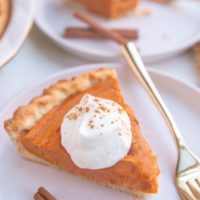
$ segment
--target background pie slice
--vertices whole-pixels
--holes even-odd
[[[129,11],[136,7],[137,3],[138,5],[139,0],[94,0],[76,0],[77,2],[82,4],[91,11],[97,14],[110,18],[116,18],[125,14]]]
[[[93,72],[88,72],[70,80],[62,80],[45,90],[42,95],[33,99],[29,104],[29,105],[18,108],[15,112],[12,119],[7,120],[5,123],[5,128],[13,142],[15,143],[19,152],[26,158],[30,160],[57,167],[81,177],[100,184],[109,186],[116,189],[134,194],[152,193],[156,193],[158,189],[158,183],[159,169],[156,158],[153,154],[151,149],[140,132],[139,124],[132,110],[125,102],[122,96],[115,70],[111,69],[100,69]],[[113,100],[120,104],[127,112],[130,118],[132,127],[132,135],[133,133],[131,148],[127,156],[126,156],[112,167],[98,170],[80,169],[74,164],[69,155],[61,145],[60,126],[65,113],[78,103],[82,97],[86,93],[96,96]]]
[[[2,37],[6,29],[10,18],[11,8],[11,0],[0,0],[0,38]]]

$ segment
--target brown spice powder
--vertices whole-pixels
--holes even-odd
[[[121,113],[123,112],[123,109],[122,108],[118,108],[118,112]]]
[[[66,117],[70,120],[76,120],[78,116],[77,113],[71,113]]]
[[[102,105],[101,104],[98,108],[105,112],[110,112],[110,110],[104,106]]]
[[[88,107],[86,107],[85,111],[86,109],[86,112],[89,112],[90,108]]]
[[[101,112],[97,109],[95,109],[95,113],[99,113]]]
[[[94,127],[94,125],[92,120],[90,120],[88,124],[88,125],[92,130]]]

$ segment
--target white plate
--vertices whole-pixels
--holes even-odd
[[[20,105],[26,104],[33,96],[40,94],[42,89],[57,81],[59,79],[67,78],[82,73],[83,71],[90,70],[104,66],[109,67],[116,66],[124,96],[127,102],[131,105],[139,119],[142,131],[155,153],[158,157],[158,161],[161,168],[160,186],[159,193],[154,196],[146,198],[150,200],[176,200],[180,199],[176,190],[173,178],[177,154],[175,146],[168,130],[158,112],[140,85],[135,79],[126,66],[118,66],[115,64],[97,64],[78,67],[58,73],[26,91],[10,103],[0,114],[0,133],[3,133],[0,138],[0,199],[13,200],[24,200],[31,199],[38,187],[42,185],[49,189],[59,199],[89,200],[98,199],[108,200],[112,199],[119,200],[132,200],[132,196],[110,189],[106,187],[97,185],[56,169],[24,160],[16,151],[14,146],[8,138],[3,129],[3,121],[11,116],[14,110]],[[200,125],[199,121],[200,117],[200,92],[196,89],[177,80],[153,71],[150,73],[161,94],[165,100],[168,106],[175,118],[188,144],[197,155],[200,156],[200,151],[199,147],[200,135],[199,136]]]
[[[200,40],[200,11],[199,13],[200,6],[200,2],[196,1],[181,0],[169,5],[164,5],[153,3],[152,1],[146,0],[147,1],[142,1],[140,10],[149,9],[151,10],[151,16],[133,16],[133,14],[116,20],[109,20],[90,14],[92,16],[99,22],[108,27],[129,28],[138,28],[140,32],[140,37],[136,44],[139,48],[144,61],[148,62],[157,61],[177,54],[191,47],[195,43]],[[59,46],[66,50],[74,53],[79,56],[95,60],[104,60],[118,59],[120,54],[119,48],[117,44],[111,41],[94,40],[84,39],[64,39],[62,36],[64,29],[69,26],[79,26],[84,27],[86,25],[73,17],[72,15],[75,10],[83,10],[83,8],[75,4],[70,2],[66,5],[63,4],[64,0],[40,0],[38,6],[36,17],[36,22],[40,29]]]
[[[0,42],[0,67],[1,67],[7,63],[10,59],[14,57],[22,45],[25,40],[32,25],[34,12],[35,10],[35,0],[12,0],[12,5],[11,18],[7,28]]]

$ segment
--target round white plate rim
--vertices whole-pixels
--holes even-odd
[[[35,9],[35,4],[34,0],[29,0],[31,1],[23,1],[26,3],[29,5],[30,5],[31,11],[28,20],[24,25],[24,29],[23,33],[18,41],[18,42],[14,48],[10,49],[6,55],[2,60],[1,58],[0,67],[0,68],[6,65],[11,59],[15,57],[17,53],[20,49],[25,41],[30,31],[33,24],[34,15]],[[7,28],[2,38],[2,41],[5,40],[6,35],[9,30],[9,27],[13,25],[13,24],[17,22],[18,18],[16,16],[13,20],[12,16],[12,12],[11,14],[11,18]],[[13,9],[13,7],[11,8]],[[13,12],[13,10],[11,11]]]
[[[108,61],[109,60],[116,59],[120,56],[120,52],[115,54],[116,55],[104,54],[104,55],[93,53],[92,51],[88,52],[81,49],[79,49],[73,46],[73,44],[69,43],[64,45],[62,41],[59,36],[55,33],[51,31],[48,26],[44,25],[43,26],[43,22],[40,18],[40,14],[36,14],[35,16],[35,20],[36,24],[40,29],[45,34],[55,43],[56,43],[62,48],[82,57],[87,58],[88,56],[92,56],[94,58],[92,59],[101,60],[103,59]],[[150,60],[151,62],[155,60],[162,60],[163,58],[167,58],[182,52],[188,49],[197,43],[200,39],[200,33],[198,33],[192,38],[187,40],[183,43],[174,47],[169,48],[164,50],[165,49],[159,49],[159,52],[152,53],[150,52],[147,54],[141,54],[144,60],[148,61]],[[47,0],[41,0],[39,4],[38,2],[38,6],[39,8],[40,4],[44,3]],[[36,13],[39,12],[37,8]]]

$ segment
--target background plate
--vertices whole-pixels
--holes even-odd
[[[149,62],[156,61],[173,56],[191,47],[195,43],[200,40],[200,11],[199,13],[200,6],[200,2],[191,0],[178,0],[171,4],[157,4],[147,0],[142,0],[139,10],[141,11],[146,9],[150,10],[150,15],[147,16],[135,15],[131,13],[127,16],[114,20],[110,20],[90,14],[95,19],[107,27],[128,28],[138,28],[140,32],[140,37],[136,44],[139,48],[144,61]],[[72,14],[75,10],[80,10],[84,12],[83,7],[78,6],[71,1],[66,4],[62,3],[68,0],[40,0],[38,6],[36,17],[36,22],[40,29],[58,45],[65,50],[75,53],[75,54],[88,59],[99,60],[106,60],[117,59],[120,54],[119,46],[115,43],[111,41],[94,40],[84,39],[65,39],[62,37],[64,29],[69,26],[79,26],[84,27],[86,25],[73,17]]]
[[[119,66],[116,64],[93,64],[62,71],[48,78],[44,81],[30,88],[11,102],[0,114],[0,179],[0,199],[13,200],[24,200],[31,199],[38,187],[42,185],[49,189],[58,199],[91,200],[95,199],[114,200],[133,200],[132,196],[101,186],[92,183],[81,179],[72,175],[47,166],[42,165],[25,160],[17,153],[14,146],[9,139],[3,128],[3,121],[11,116],[14,110],[19,106],[27,103],[34,96],[40,94],[42,89],[47,87],[51,84],[55,83],[58,79],[69,78],[72,76],[77,75],[87,70],[92,70],[103,66],[108,67],[116,66],[118,73],[121,87],[127,103],[131,105],[139,119],[142,132],[153,149],[154,153],[158,156],[158,161],[161,168],[161,172],[159,193],[154,196],[148,196],[147,200],[180,200],[173,180],[176,163],[176,159],[177,155],[175,146],[168,130],[160,115],[149,98],[129,70],[127,66]],[[199,146],[200,136],[199,132],[200,128],[200,109],[199,105],[200,99],[200,92],[194,87],[185,84],[180,81],[161,74],[154,71],[149,71],[152,77],[167,105],[172,112],[178,125],[188,144],[195,153],[200,157],[200,151]]]
[[[35,0],[12,0],[11,3],[12,3],[11,18],[7,28],[0,42],[0,67],[1,67],[13,57],[17,52],[18,51],[25,40],[32,25],[35,8]]]

